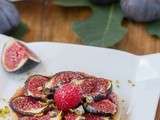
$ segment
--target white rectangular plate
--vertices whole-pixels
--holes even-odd
[[[56,72],[67,70],[80,71],[113,80],[114,85],[114,89],[122,101],[120,105],[125,106],[125,109],[121,108],[122,114],[122,120],[128,119],[129,120],[154,120],[154,118],[160,93],[160,63],[159,65],[160,58],[160,54],[155,54],[147,56],[138,56],[134,55],[124,52],[116,50],[101,48],[76,45],[57,43],[37,42],[39,43],[30,43],[26,45],[30,48],[39,56],[42,61],[42,63],[37,66],[33,69],[28,72],[20,74],[8,73],[4,71],[0,64],[0,96],[1,98],[0,103],[0,107],[4,106],[9,104],[1,99],[6,98],[4,99],[9,100],[11,96],[15,93],[18,88],[22,86],[29,75],[36,73],[40,73],[46,75],[50,75]],[[12,39],[13,39],[0,34],[0,56],[2,53],[2,48],[5,42]],[[7,120],[12,119],[8,117]],[[117,79],[119,82],[117,85]],[[132,83],[129,82],[131,79]],[[119,87],[116,86],[119,85]],[[4,120],[4,118],[1,119]]]

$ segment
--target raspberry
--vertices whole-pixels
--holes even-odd
[[[78,105],[81,101],[81,97],[82,97],[81,93],[81,89],[79,87],[72,84],[66,84],[62,86],[56,90],[54,96],[54,100],[56,105],[59,110],[66,111],[72,108],[74,108],[78,106]]]

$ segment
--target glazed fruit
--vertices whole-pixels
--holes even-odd
[[[106,79],[91,77],[90,78],[86,78],[79,80],[73,80],[72,83],[77,85],[81,88],[83,97],[88,101],[86,102],[92,102],[93,99],[95,101],[100,100],[107,97],[108,93],[109,95],[112,90],[112,85],[111,81],[110,81]]]
[[[32,97],[24,96],[20,96],[18,97],[17,97],[11,100],[10,103],[10,107],[16,112],[23,115],[33,115],[38,114],[44,112],[47,108],[48,107],[47,104],[43,103],[44,102],[39,101],[36,99]]]
[[[52,120],[52,119],[49,115],[48,113],[47,115],[39,116],[27,116],[19,118],[19,120]]]
[[[57,89],[54,95],[54,100],[56,105],[59,110],[66,111],[72,108],[74,108],[78,106],[81,101],[81,92],[80,88],[71,84],[66,84]]]
[[[26,82],[25,85],[26,94],[29,96],[31,96],[37,98],[45,98],[46,96],[43,91],[43,88],[46,82],[49,81],[49,78],[45,76],[39,75],[32,75],[34,76],[30,76]]]
[[[98,5],[105,5],[113,3],[119,0],[92,0],[90,1]]]
[[[40,61],[36,55],[29,49],[27,48],[23,42],[15,40],[11,40],[7,42],[4,46],[2,54],[2,64],[5,70],[9,72],[14,72],[20,70],[24,67],[24,65],[35,62],[35,63],[39,63]]]
[[[61,120],[61,118],[62,117],[58,116],[62,114],[54,111],[49,111],[49,112],[41,115],[33,116],[24,116],[19,118],[19,120]]]
[[[115,104],[118,105],[118,98],[116,93],[112,92],[108,95],[108,99]]]
[[[73,113],[69,113],[71,112],[67,113],[64,115],[64,120],[85,120],[85,117],[77,115]]]
[[[56,90],[54,89],[61,85],[71,82],[71,80],[76,79],[81,79],[88,76],[88,75],[85,74],[80,72],[65,71],[57,73],[51,78],[51,80],[45,84],[45,92],[46,94],[50,94],[54,92],[52,91]]]
[[[85,105],[86,112],[87,111],[91,113],[103,115],[112,115],[116,113],[117,111],[117,105],[116,105],[109,100],[108,99],[104,99],[102,100],[97,102],[93,102],[89,104]]]
[[[4,33],[7,32],[13,28],[17,26],[18,26],[18,25],[20,22],[20,16],[17,10],[13,4],[7,0],[0,0],[0,9],[1,7],[0,12],[0,33]]]
[[[109,117],[101,116],[93,114],[87,113],[89,114],[85,114],[85,120],[110,120]]]
[[[160,4],[159,0],[121,0],[121,7],[126,18],[136,21],[141,22],[149,22],[151,21],[160,19]]]

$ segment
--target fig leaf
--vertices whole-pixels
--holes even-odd
[[[25,34],[27,33],[28,29],[27,25],[25,23],[21,22],[20,21],[19,25],[12,30],[7,33],[6,34],[6,35],[11,36],[18,39],[22,40]]]
[[[160,31],[159,33],[160,27],[160,21],[154,21],[156,22],[151,22],[146,25],[147,28],[149,33],[152,35],[159,37],[160,37]]]
[[[119,42],[123,37],[126,32],[126,30],[121,24],[123,17],[123,15],[119,4],[114,4],[107,6],[102,7],[91,4],[89,0],[55,0],[54,4],[60,5],[66,7],[78,7],[85,6],[90,7],[92,11],[92,15],[87,20],[83,21],[78,21],[74,22],[73,27],[73,29],[77,34],[80,38],[82,44],[97,46],[104,47],[110,47]]]
[[[55,0],[54,3],[54,4],[66,7],[77,7],[90,6],[91,4],[89,0]]]

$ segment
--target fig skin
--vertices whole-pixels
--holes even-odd
[[[9,105],[12,109],[13,111],[21,115],[27,116],[31,116],[42,113],[48,110],[49,109],[50,109],[48,105],[49,104],[47,104],[36,99],[32,97],[26,96],[17,96],[19,97],[14,97],[14,98],[10,100]],[[28,102],[25,104],[28,104],[30,100],[30,103],[34,104],[34,108],[29,108],[31,109],[29,110],[28,108],[28,111],[26,108],[23,109],[21,108],[17,108],[20,107],[18,106],[17,105],[21,103],[22,104],[22,105],[19,105],[22,107],[24,107],[23,104],[24,106],[24,101],[25,103],[24,99],[27,99]],[[35,108],[36,107],[35,104],[39,105],[38,108]],[[28,105],[26,106],[25,107],[27,107],[28,107]],[[24,109],[25,109],[26,109],[25,111]]]
[[[87,112],[99,115],[103,115],[110,116],[116,114],[117,110],[117,106],[119,106],[113,103],[109,100],[107,99],[103,99],[103,100],[95,102],[93,102],[89,104],[85,103],[87,104],[84,104],[84,107]]]
[[[68,112],[69,113],[65,113],[63,120],[85,120],[85,117],[83,116],[78,115],[74,113]]]
[[[32,116],[23,116],[18,119],[20,120],[58,120],[56,119],[60,120],[61,116],[61,113],[57,111],[50,111],[47,113],[43,113],[42,115]]]
[[[89,0],[93,3],[99,5],[106,5],[119,1],[117,0]]]
[[[121,7],[125,17],[134,21],[141,22],[149,22],[160,19],[160,0],[121,0]]]
[[[40,75],[36,74],[38,75],[33,75],[29,77],[27,81],[25,83],[25,93],[27,96],[31,96],[35,98],[44,99],[47,97],[44,93],[43,89],[46,82],[48,82],[50,78],[46,76]],[[29,86],[30,84],[35,86],[32,86],[35,88],[33,89],[35,90],[33,91],[30,90],[29,91]],[[38,85],[38,82],[41,82],[39,85],[38,87],[40,87],[36,89],[37,85],[36,87],[36,82]],[[38,91],[38,93],[34,93],[34,91],[35,91]],[[39,80],[34,78],[39,77]],[[35,79],[35,81],[32,80]],[[35,84],[32,83],[35,82]],[[41,81],[40,80],[41,78]],[[39,89],[41,90],[38,90]]]
[[[80,85],[80,87],[82,91],[83,100],[84,100],[89,103],[93,101],[96,101],[101,100],[105,98],[111,93],[112,89],[112,85],[111,81],[106,79],[100,78],[90,77],[92,78],[86,78],[79,80],[72,80],[71,83],[73,84],[77,84],[79,87]]]
[[[0,25],[1,25],[0,29],[0,33],[4,33],[7,32],[18,25],[20,22],[20,16],[15,6],[10,2],[6,0],[0,0],[0,9],[1,7],[0,12]]]
[[[83,116],[85,116],[85,120],[113,120],[109,117],[101,116],[93,114],[88,113]]]

